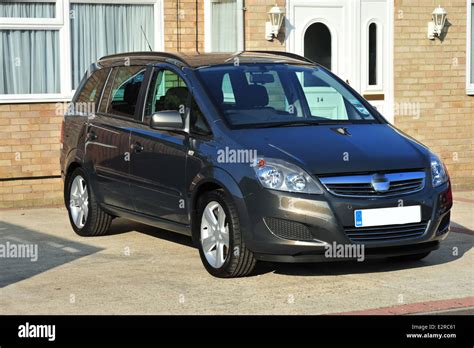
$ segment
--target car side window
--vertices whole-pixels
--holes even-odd
[[[183,79],[179,75],[172,71],[168,70],[155,70],[153,74],[146,100],[144,115],[146,122],[155,112],[175,110],[184,113],[188,98],[189,91]]]
[[[76,111],[83,112],[82,110],[95,111],[98,102],[101,94],[102,89],[104,85],[110,70],[106,68],[95,71],[87,80],[80,92],[75,104]]]
[[[134,118],[135,112],[137,105],[140,90],[145,74],[145,67],[141,66],[128,66],[115,68],[104,91],[104,97],[100,107],[100,111],[110,114],[125,117]],[[108,99],[104,102],[105,94],[108,93]]]

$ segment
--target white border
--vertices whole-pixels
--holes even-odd
[[[1,18],[0,30],[16,29],[31,30],[55,30],[59,31],[59,57],[60,65],[59,70],[61,85],[60,93],[30,94],[0,94],[0,104],[15,103],[58,102],[69,101],[73,97],[71,70],[70,37],[70,29],[69,12],[71,3],[111,4],[154,5],[154,22],[155,34],[153,43],[156,51],[164,51],[164,22],[163,18],[164,12],[164,0],[129,0],[125,1],[115,0],[56,0],[56,14],[55,18]]]
[[[206,53],[213,52],[212,45],[212,10],[211,3],[219,0],[204,0],[204,50]],[[244,49],[244,11],[243,0],[236,0],[237,4],[237,26],[238,24],[237,33],[238,37],[237,50],[242,52]]]
[[[471,81],[471,69],[474,58],[471,53],[472,51],[472,47],[474,39],[471,35],[471,30],[472,21],[474,21],[474,18],[471,18],[472,11],[472,7],[474,3],[474,0],[467,0],[467,21],[466,32],[467,36],[466,47],[466,93],[469,95],[474,95],[474,81]]]

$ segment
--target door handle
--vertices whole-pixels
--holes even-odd
[[[86,140],[89,141],[93,141],[97,139],[97,135],[93,131],[89,131],[86,136]]]
[[[142,152],[144,149],[144,147],[138,142],[135,143],[131,145],[131,149],[136,153]]]

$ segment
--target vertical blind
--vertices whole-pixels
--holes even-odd
[[[237,19],[238,15],[237,10],[237,0],[213,0],[211,3],[212,41],[211,39],[212,51],[221,52],[234,52],[238,50],[238,32]]]
[[[19,94],[60,93],[59,64],[59,32],[56,30],[0,30],[0,94]]]
[[[131,51],[145,51],[149,50],[141,29],[141,25],[150,44],[153,49],[154,35],[154,18],[153,5],[98,4],[92,4],[72,3],[70,17],[71,33],[72,80],[73,90],[77,87],[83,75],[90,65],[99,58],[106,55]]]

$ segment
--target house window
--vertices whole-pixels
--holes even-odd
[[[379,22],[375,20],[370,20],[367,24],[365,38],[362,38],[362,44],[364,52],[362,53],[363,67],[362,71],[363,79],[363,89],[367,92],[371,92],[375,93],[383,91],[383,65],[384,61],[383,56],[383,25]]]
[[[24,0],[8,1],[9,0],[0,2],[0,17],[3,18],[55,18],[55,2],[33,2]]]
[[[33,94],[60,93],[59,60],[59,32],[56,30],[0,30],[0,94]]]
[[[72,3],[70,10],[71,55],[72,75],[72,85],[73,89],[77,88],[85,72],[92,63],[102,56],[123,52],[136,51],[147,51],[148,47],[145,36],[153,47],[154,37],[154,10],[152,5],[92,4]],[[106,18],[115,19],[107,22]],[[141,27],[145,33],[144,36]]]
[[[468,14],[467,37],[467,75],[466,73],[467,81],[467,93],[474,96],[474,0],[468,0],[468,6],[467,10]]]
[[[205,50],[211,52],[234,52],[243,50],[243,4],[242,0],[206,0],[205,5]]]
[[[56,3],[52,1],[28,1],[24,0],[10,1],[0,1],[0,95],[8,96],[22,94],[60,94],[59,58],[59,30],[53,26],[57,23],[56,14]]]
[[[377,85],[377,27],[376,23],[371,23],[369,26],[369,53],[368,51],[369,57],[369,65],[368,69],[369,75],[369,85]]]
[[[150,46],[155,50],[162,50],[163,44],[161,30],[162,0],[38,0],[0,0],[0,103],[21,102],[69,101],[90,65],[102,56],[131,51],[148,51]]]

